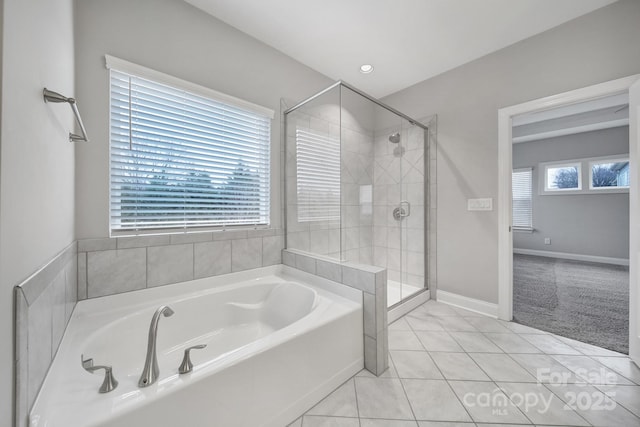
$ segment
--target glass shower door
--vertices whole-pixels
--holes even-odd
[[[401,181],[401,199],[398,206],[399,225],[401,230],[401,300],[405,300],[426,288],[426,266],[425,199],[426,191],[425,130],[403,119],[401,135],[403,139],[400,167]]]

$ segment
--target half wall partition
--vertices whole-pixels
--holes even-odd
[[[286,247],[345,261],[387,268],[387,306],[393,306],[428,289],[427,271],[429,246],[427,237],[429,213],[429,133],[427,127],[343,82],[337,83],[285,112],[286,139],[285,143],[286,191]]]

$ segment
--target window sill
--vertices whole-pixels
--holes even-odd
[[[534,228],[524,227],[512,227],[512,230],[515,234],[515,232],[522,233],[531,233],[535,232],[535,230]]]

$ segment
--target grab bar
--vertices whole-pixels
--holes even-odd
[[[69,140],[72,142],[80,142],[78,141],[89,142],[88,137],[83,123],[78,110],[76,100],[73,98],[68,98],[56,92],[48,90],[47,88],[43,88],[43,97],[45,102],[62,103],[69,103],[78,124],[80,128],[82,135],[79,135],[69,132]]]

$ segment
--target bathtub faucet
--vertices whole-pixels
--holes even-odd
[[[149,328],[147,352],[143,372],[138,383],[139,387],[146,387],[156,382],[159,375],[159,371],[156,348],[157,332],[160,316],[168,317],[174,314],[174,312],[169,306],[160,306],[154,314]]]

